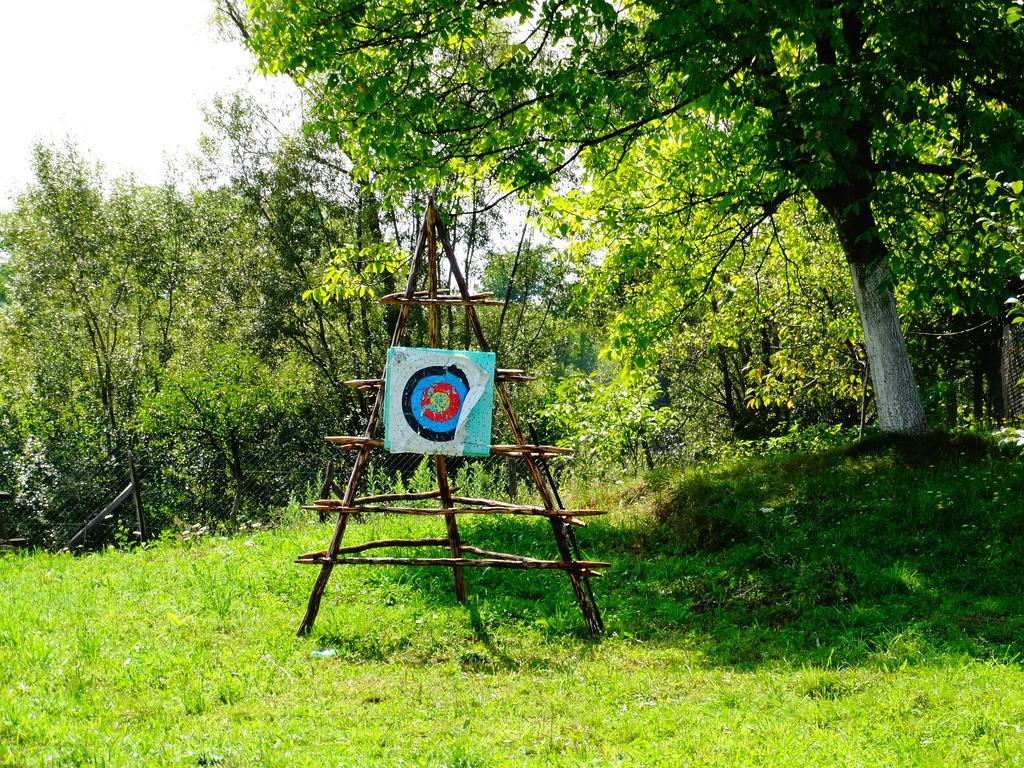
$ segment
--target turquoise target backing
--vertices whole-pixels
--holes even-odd
[[[389,350],[386,369],[384,406],[385,448],[394,453],[409,453],[480,456],[490,453],[495,357],[494,353],[463,350],[443,350],[424,348],[393,347]]]

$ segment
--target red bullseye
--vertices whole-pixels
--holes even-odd
[[[457,414],[460,406],[460,396],[454,387],[446,382],[437,382],[425,388],[419,402],[424,416],[434,422],[446,422]]]

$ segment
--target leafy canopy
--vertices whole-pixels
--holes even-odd
[[[1017,77],[1024,35],[1009,15],[1019,7],[1005,0],[868,2],[656,0],[619,6],[603,0],[507,0],[474,4],[457,0],[358,2],[354,0],[250,0],[253,47],[265,71],[289,73],[321,91],[319,122],[365,168],[373,168],[380,179],[432,185],[447,171],[473,169],[492,174],[509,187],[542,187],[579,156],[596,171],[615,164],[636,138],[674,114],[701,115],[704,127],[726,140],[744,174],[731,182],[737,196],[798,185],[819,191],[861,180],[863,174],[885,173],[901,177],[923,173],[947,177],[968,160],[995,170],[1019,162],[1024,81]]]

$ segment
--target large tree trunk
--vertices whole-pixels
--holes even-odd
[[[881,431],[905,434],[918,434],[929,430],[919,396],[901,328],[894,295],[889,279],[889,271],[884,261],[871,265],[850,261],[850,268],[867,351],[871,379],[874,390]]]
[[[881,240],[870,202],[874,188],[869,176],[865,173],[858,183],[818,191],[817,195],[835,222],[839,239],[851,271],[854,291],[859,311],[880,427],[883,432],[902,434],[920,434],[928,431],[927,421],[923,410],[902,331],[889,271],[887,248]]]

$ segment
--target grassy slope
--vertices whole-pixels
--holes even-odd
[[[597,643],[585,637],[566,582],[550,574],[471,571],[469,610],[453,602],[447,572],[430,569],[337,569],[312,638],[293,637],[313,571],[289,562],[294,554],[323,547],[327,529],[307,524],[233,539],[77,558],[41,554],[0,559],[0,765],[482,765],[1024,765],[1024,601],[1021,581],[1024,465],[964,442],[899,449],[880,447],[743,463],[601,492],[594,501],[619,503],[621,511],[581,532],[589,554],[615,561],[609,575],[595,585],[610,633]],[[482,546],[546,553],[545,527],[516,521],[477,520],[467,524],[464,538]],[[373,521],[351,527],[353,540],[425,528],[429,524]],[[333,659],[311,658],[312,649],[336,648]]]

